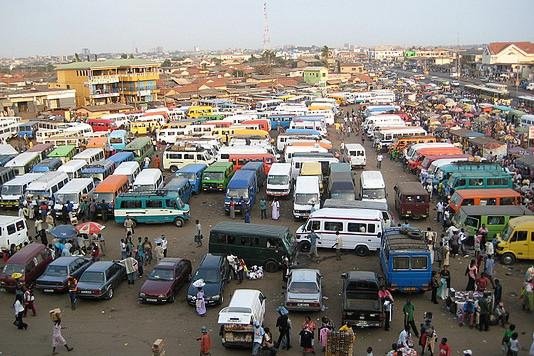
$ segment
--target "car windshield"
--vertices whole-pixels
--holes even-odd
[[[375,189],[363,189],[362,192],[362,198],[365,199],[385,199],[385,189],[383,188],[379,188]]]
[[[154,268],[148,277],[149,280],[157,280],[172,281],[174,278],[173,270],[169,269]]]
[[[244,197],[242,198],[248,199],[248,189],[228,189],[227,192],[227,197],[236,198],[237,198]]]
[[[21,195],[22,193],[22,186],[18,185],[3,185],[1,189],[1,194],[4,195]]]
[[[219,181],[223,180],[224,174],[219,172],[205,172],[202,179],[210,181],[209,180]]]
[[[319,291],[316,283],[312,282],[292,282],[289,287],[289,292],[294,293],[305,293],[307,294],[316,293]]]
[[[104,282],[104,273],[102,272],[98,272],[86,271],[82,276],[80,279],[80,282],[95,283],[100,283]]]
[[[316,204],[318,201],[318,195],[315,193],[297,193],[295,196],[295,203],[298,204],[303,205],[307,205]]]
[[[196,281],[194,280],[202,279],[207,283],[215,283],[219,282],[219,274],[217,270],[215,269],[201,269],[196,272],[195,275],[192,280]]]
[[[48,276],[61,277],[67,276],[67,267],[65,266],[59,266],[49,265],[44,275]]]
[[[122,137],[112,137],[109,139],[111,144],[117,144],[124,143],[124,138]]]
[[[177,172],[176,175],[178,177],[183,177],[189,180],[195,180],[196,176],[196,174],[195,173],[185,172]]]
[[[267,180],[267,184],[276,185],[285,185],[289,184],[289,176],[281,175],[269,175]]]
[[[8,264],[4,266],[3,273],[7,275],[11,275],[14,273],[20,273],[24,274],[25,270],[23,265],[12,264]]]

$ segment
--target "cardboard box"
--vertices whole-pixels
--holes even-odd
[[[50,317],[52,321],[56,321],[60,319],[61,317],[61,310],[60,308],[56,308],[49,311]]]

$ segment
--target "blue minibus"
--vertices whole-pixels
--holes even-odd
[[[166,192],[174,192],[178,194],[181,200],[185,203],[189,203],[192,193],[192,187],[188,179],[184,177],[174,177],[162,188]]]
[[[293,115],[287,115],[278,114],[274,115],[269,115],[268,118],[270,121],[271,126],[271,130],[275,130],[279,127],[281,127],[285,129],[288,129],[294,117]]]
[[[18,138],[26,139],[31,139],[35,138],[35,135],[38,129],[38,122],[33,121],[29,121],[31,122],[20,123],[18,127],[18,131],[17,134]]]
[[[46,158],[40,162],[32,167],[31,173],[44,173],[52,171],[56,171],[62,164],[63,162],[58,158]]]
[[[115,164],[113,162],[106,159],[107,160],[100,160],[85,166],[81,169],[81,178],[93,178],[94,181],[100,182],[104,180],[108,176],[113,174],[115,168]]]
[[[133,152],[129,152],[125,151],[123,152],[118,152],[107,158],[107,160],[113,162],[115,165],[115,167],[118,167],[121,163],[134,160],[134,156]]]
[[[195,194],[199,194],[201,190],[202,184],[202,174],[207,167],[207,165],[203,163],[196,163],[194,164],[188,164],[177,171],[176,174],[177,177],[183,177],[188,179],[192,187],[192,192]]]
[[[110,132],[108,136],[108,141],[109,145],[115,149],[117,151],[122,151],[125,147],[127,145],[128,137],[128,132],[125,130],[120,129],[122,130],[115,130]]]
[[[250,161],[252,162],[248,162],[240,169],[243,170],[249,170],[255,172],[258,188],[262,188],[265,184],[266,180],[266,174],[264,170],[263,162],[262,162]]]
[[[227,188],[224,203],[225,201],[225,211],[229,213],[230,207],[230,201],[232,198],[235,203],[235,211],[244,213],[242,210],[244,201],[246,208],[250,210],[253,206],[256,198],[257,190],[256,172],[248,170],[238,170],[229,181]]]

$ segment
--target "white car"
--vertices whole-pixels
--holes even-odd
[[[458,81],[451,81],[450,85],[456,87],[460,86],[460,82]]]

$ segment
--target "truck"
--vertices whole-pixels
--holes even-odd
[[[380,288],[380,280],[378,276],[375,272],[365,271],[351,271],[342,274],[343,283],[342,290],[342,324],[347,323],[349,326],[362,328],[369,327],[382,327],[384,322],[384,312],[382,303],[378,295]]]

